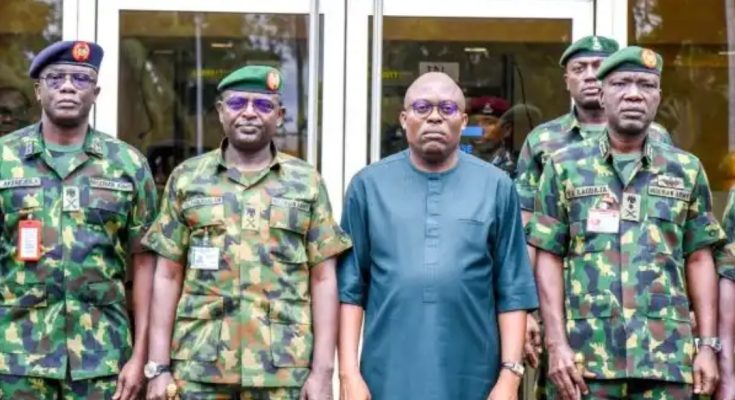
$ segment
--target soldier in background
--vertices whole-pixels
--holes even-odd
[[[217,107],[225,136],[219,149],[186,161],[173,170],[165,189],[159,216],[144,239],[145,245],[158,254],[153,296],[156,306],[151,315],[150,361],[146,366],[149,399],[165,399],[167,388],[174,382],[183,399],[231,399],[331,399],[334,355],[337,332],[338,305],[335,257],[351,246],[350,239],[333,220],[325,185],[315,169],[303,161],[278,151],[271,140],[284,115],[279,101],[282,85],[281,74],[269,66],[247,66],[233,72],[220,81]]]
[[[509,148],[509,146],[506,127],[501,122],[501,118],[510,107],[510,103],[506,100],[498,97],[488,96],[471,99],[469,109],[469,125],[474,125],[479,126],[482,130],[482,136],[472,142],[472,154],[494,165],[507,173],[512,177],[515,173],[516,166],[515,162],[515,158]]]
[[[30,107],[30,102],[24,93],[17,88],[4,86],[6,87],[0,87],[0,137],[26,126],[28,122],[28,114]]]
[[[0,243],[0,399],[83,399],[87,400],[136,399],[143,382],[143,366],[146,359],[148,312],[155,258],[140,245],[141,239],[155,216],[156,204],[155,185],[144,157],[131,146],[89,127],[89,112],[100,91],[95,82],[104,51],[99,45],[86,42],[57,42],[42,50],[32,62],[29,74],[35,81],[35,92],[42,109],[41,121],[0,138],[0,222],[3,226]],[[133,346],[126,306],[124,286],[127,258],[132,258],[134,285],[135,346]]]
[[[646,398],[685,399],[693,394],[711,394],[719,381],[716,354],[719,349],[717,334],[717,280],[711,249],[726,238],[711,211],[711,194],[703,167],[695,156],[653,138],[649,129],[661,101],[660,78],[663,58],[651,50],[630,46],[613,54],[601,64],[596,77],[602,81],[601,99],[608,125],[601,135],[568,146],[550,156],[541,178],[529,230],[529,243],[538,249],[536,275],[549,359],[549,376],[555,387],[546,387],[550,397],[567,399]],[[698,318],[697,332],[693,332],[689,313],[690,303]]]

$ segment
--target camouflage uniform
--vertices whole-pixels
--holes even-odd
[[[685,273],[685,257],[695,251],[722,242],[724,234],[711,212],[711,195],[705,173],[699,160],[692,155],[660,142],[648,139],[627,183],[613,167],[609,138],[605,135],[568,146],[552,155],[543,172],[535,205],[536,212],[530,223],[529,244],[563,257],[567,338],[572,349],[584,357],[584,367],[596,377],[590,381],[635,378],[691,384],[694,351]],[[600,221],[593,218],[600,210],[617,210],[620,214],[619,226],[604,234],[590,227]]]
[[[483,142],[485,143],[476,143],[473,147],[473,155],[474,155],[486,161],[507,173],[512,179],[515,175],[516,163],[515,158],[503,143]]]
[[[0,241],[0,374],[61,380],[69,379],[79,386],[83,380],[94,386],[94,378],[116,375],[131,353],[131,335],[123,285],[126,272],[126,256],[145,250],[139,242],[154,217],[156,205],[155,186],[145,158],[134,148],[105,134],[89,129],[81,152],[71,162],[70,173],[57,172],[37,123],[0,139],[0,218],[3,228]],[[40,262],[23,262],[16,259],[19,221],[29,219],[42,222],[42,248]],[[23,389],[17,381],[13,386],[2,380],[0,387],[8,398],[18,398],[8,392],[12,388]]]
[[[540,176],[549,157],[556,151],[569,145],[597,135],[597,133],[586,131],[576,117],[575,110],[569,113],[538,126],[529,133],[520,152],[517,163],[516,186],[520,199],[522,210],[532,212],[534,204],[534,199],[539,183]],[[648,133],[650,138],[669,144],[672,144],[670,136],[664,127],[656,123],[652,123]]]
[[[174,376],[180,380],[251,387],[301,387],[309,372],[313,341],[309,276],[311,267],[351,247],[350,239],[333,220],[325,186],[314,168],[297,158],[277,152],[268,168],[256,173],[246,174],[226,165],[223,155],[226,139],[221,148],[185,162],[173,171],[164,193],[159,216],[144,240],[145,245],[162,256],[185,265],[183,288],[176,312],[171,354]],[[195,246],[214,247],[220,252],[219,262],[210,270],[192,268],[192,250]]]
[[[727,236],[727,243],[723,246],[718,248],[715,255],[719,276],[735,281],[735,188],[729,194],[727,203],[722,222],[722,226]]]

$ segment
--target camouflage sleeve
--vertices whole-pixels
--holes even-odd
[[[546,165],[541,176],[535,200],[535,211],[528,225],[528,243],[533,246],[560,256],[566,256],[569,240],[569,226],[565,195],[553,161],[549,161]]]
[[[347,190],[341,220],[341,227],[352,237],[353,247],[341,256],[337,271],[340,302],[364,307],[368,283],[370,279],[369,275],[370,265],[370,251],[369,232],[365,214],[364,189],[358,174],[352,181]]]
[[[724,213],[722,226],[727,238],[727,242],[723,245],[718,247],[715,252],[715,256],[718,272],[721,276],[731,280],[735,280],[735,189],[732,189],[729,193],[727,205]]]
[[[708,246],[716,246],[725,240],[725,235],[712,212],[712,198],[706,174],[700,163],[694,187],[691,194],[688,211],[687,220],[684,226],[684,233],[683,248],[685,256],[693,252]]]
[[[183,221],[181,214],[181,205],[179,199],[177,186],[178,174],[176,169],[169,178],[164,191],[161,203],[159,214],[143,239],[143,245],[149,249],[163,257],[177,262],[181,264],[185,264],[185,258],[188,249],[189,233],[189,228]]]
[[[133,207],[128,224],[128,245],[129,253],[133,254],[148,251],[141,243],[143,237],[150,227],[156,217],[157,207],[157,193],[155,184],[148,163],[143,158],[142,165],[136,172],[136,180],[134,202]]]
[[[317,196],[312,213],[307,234],[307,247],[308,265],[314,266],[331,257],[338,255],[351,247],[351,241],[349,237],[333,219],[331,207],[326,187],[320,177]]]
[[[529,140],[533,132],[531,132],[526,139],[519,155],[515,177],[516,189],[519,197],[521,209],[525,211],[534,211],[534,198],[536,189],[538,186],[539,180],[542,170],[542,166],[534,157],[531,144]]]

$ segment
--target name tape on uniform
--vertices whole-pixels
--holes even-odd
[[[134,188],[133,183],[129,182],[111,180],[96,178],[90,178],[89,183],[91,188],[105,189],[117,191],[129,192],[133,192]]]
[[[272,198],[271,203],[276,206],[280,207],[289,208],[297,208],[303,211],[309,211],[311,206],[307,203],[302,201],[292,199],[278,198]]]
[[[0,189],[14,188],[21,187],[41,187],[41,178],[36,177],[34,178],[21,178],[0,180]]]
[[[582,197],[595,196],[606,194],[609,192],[607,186],[602,185],[600,186],[586,186],[578,187],[566,190],[566,198],[570,199]]]
[[[691,196],[691,191],[687,190],[669,188],[665,188],[656,186],[650,186],[648,190],[648,194],[654,196],[672,198],[685,201],[689,201]]]
[[[185,200],[182,205],[182,210],[184,210],[195,207],[215,205],[223,204],[223,196],[209,196],[207,197],[201,196],[199,197],[195,197]]]

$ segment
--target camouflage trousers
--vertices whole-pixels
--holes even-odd
[[[587,379],[585,381],[590,391],[589,395],[582,396],[583,400],[621,399],[638,400],[636,399],[669,400],[692,399],[692,386],[688,384],[662,381],[657,380],[635,379],[623,379],[605,380]],[[554,399],[558,398],[554,385],[550,381],[547,390],[548,399]]]
[[[7,375],[0,375],[0,400],[107,400],[112,398],[116,388],[117,376],[111,376],[77,381],[48,379],[32,377]]]
[[[238,385],[211,384],[180,380],[176,379],[176,383],[178,387],[181,400],[298,400],[300,394],[301,388],[288,387],[284,388],[244,388]]]

